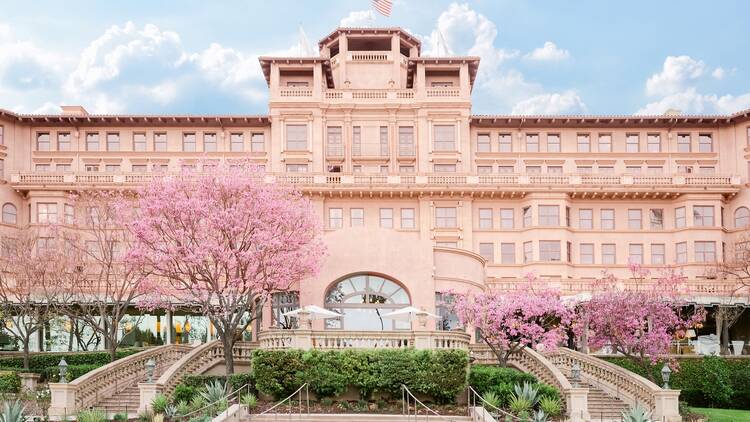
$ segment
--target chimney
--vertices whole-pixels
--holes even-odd
[[[88,113],[85,108],[79,105],[68,106],[62,105],[61,107],[63,116],[88,116]]]

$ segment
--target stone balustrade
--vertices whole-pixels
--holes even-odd
[[[580,367],[582,381],[600,388],[611,395],[619,398],[630,406],[639,405],[651,411],[654,420],[666,422],[676,422],[681,421],[678,408],[679,390],[665,390],[649,380],[623,368],[598,358],[565,348],[560,348],[547,355],[550,361],[568,374],[575,363]]]
[[[138,353],[120,359],[96,369],[68,383],[50,383],[51,405],[49,412],[50,416],[63,418],[75,414],[81,409],[89,408],[104,399],[112,396],[141,381],[145,381],[147,377],[146,364],[152,358],[155,364],[154,373],[158,373],[170,366],[181,357],[190,351],[191,347],[187,345],[166,345],[148,349]]]
[[[379,331],[291,330],[272,329],[258,333],[259,348],[270,350],[296,348],[306,350],[314,349],[327,350],[360,349],[402,349],[406,348],[427,349],[452,349],[469,350],[470,336],[466,333],[454,331]]]

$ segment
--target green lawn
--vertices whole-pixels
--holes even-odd
[[[710,422],[750,422],[750,411],[746,410],[724,409],[698,408],[691,408],[695,413],[699,413],[708,416]]]

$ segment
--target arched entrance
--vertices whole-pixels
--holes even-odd
[[[331,285],[325,295],[325,307],[343,315],[342,317],[326,320],[326,329],[385,331],[404,329],[410,329],[410,323],[383,318],[382,315],[410,305],[411,301],[409,295],[403,286],[396,282],[380,275],[370,274],[356,274],[340,280]]]

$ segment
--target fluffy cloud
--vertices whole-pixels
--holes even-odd
[[[533,51],[525,55],[524,58],[533,61],[554,62],[566,60],[570,57],[569,51],[564,49],[560,49],[556,44],[550,41],[546,41],[542,47],[534,49]]]
[[[659,115],[670,109],[676,109],[686,114],[730,114],[750,107],[750,93],[736,95],[719,95],[711,93],[701,93],[699,87],[702,82],[708,78],[705,62],[686,56],[668,56],[664,62],[661,72],[652,75],[646,82],[646,94],[653,99],[635,113],[642,115]],[[719,80],[724,79],[727,73],[722,67],[717,67],[711,72],[710,77]]]
[[[369,27],[375,20],[375,13],[371,10],[363,10],[361,11],[354,11],[350,12],[347,16],[341,19],[339,26],[344,27]]]
[[[512,114],[529,115],[544,115],[567,114],[579,114],[587,112],[587,108],[578,94],[574,91],[570,90],[562,93],[551,93],[536,95],[520,102],[515,105],[512,110]]]

